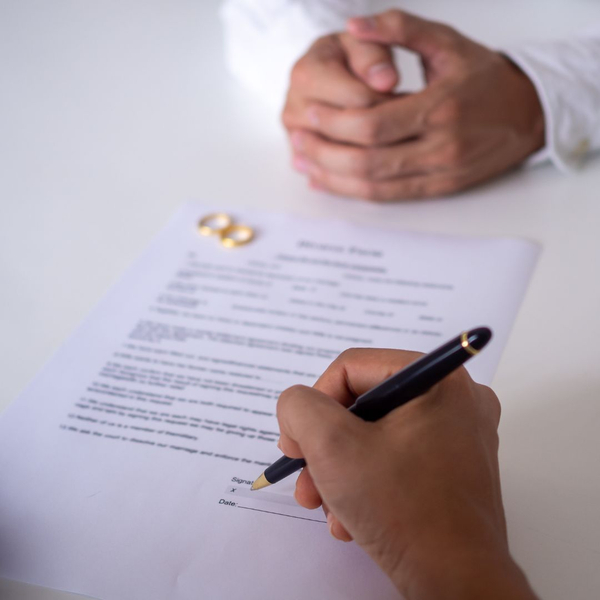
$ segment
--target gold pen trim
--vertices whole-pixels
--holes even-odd
[[[470,343],[468,339],[468,332],[463,332],[461,335],[461,344],[462,348],[466,350],[469,354],[473,356],[478,355],[479,351],[473,348]]]

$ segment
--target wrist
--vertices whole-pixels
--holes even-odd
[[[535,85],[524,71],[508,56],[501,54],[502,59],[503,58],[510,70],[513,82],[514,98],[518,102],[520,115],[519,120],[523,131],[528,141],[528,146],[529,155],[540,149],[545,145],[546,126],[543,107]]]
[[[510,555],[504,536],[493,527],[489,526],[475,532],[466,527],[459,534],[439,535],[439,530],[435,534],[423,536],[417,544],[413,544],[407,550],[391,575],[394,584],[407,600],[478,600],[482,598],[489,600],[535,600],[536,596],[531,589],[525,576]]]
[[[483,549],[471,549],[467,551],[451,550],[448,556],[439,559],[427,569],[426,576],[413,577],[401,587],[396,586],[408,600],[478,600],[482,598],[489,600],[504,600],[508,598],[515,600],[537,600],[523,573],[507,552],[491,551]]]

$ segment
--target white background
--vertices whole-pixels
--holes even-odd
[[[600,597],[600,350],[600,161],[591,159],[580,173],[565,177],[549,166],[514,173],[455,198],[381,205],[311,192],[302,177],[290,170],[286,141],[275,113],[231,78],[224,69],[218,2],[206,0],[108,0],[96,3],[73,0],[0,0],[0,374],[0,408],[6,407],[185,199],[227,207],[258,207],[400,229],[446,233],[521,236],[542,243],[544,252],[493,384],[503,403],[501,434],[502,477],[512,551],[543,598],[581,600]],[[592,0],[553,0],[521,2],[441,1],[403,3],[404,7],[449,23],[490,46],[565,35],[600,19],[600,5]],[[73,596],[0,580],[2,599],[57,600]]]

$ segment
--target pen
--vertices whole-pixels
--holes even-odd
[[[423,356],[357,398],[355,402],[348,410],[365,421],[376,421],[395,409],[424,393],[484,348],[493,336],[491,330],[486,327],[480,327],[462,333],[430,353]],[[278,482],[307,465],[304,459],[294,459],[284,456],[271,465],[252,483],[251,490],[257,490]]]

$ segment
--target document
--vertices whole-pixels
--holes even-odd
[[[382,347],[429,351],[466,329],[487,324],[495,333],[489,347],[467,365],[477,381],[490,384],[535,264],[539,249],[528,241],[439,236],[369,228],[336,221],[308,220],[289,215],[236,210],[232,216],[255,230],[255,238],[246,245],[226,249],[215,236],[200,236],[196,225],[212,209],[190,203],[181,210],[0,419],[0,576],[111,600],[160,600],[285,598],[289,600],[394,598],[398,595],[380,571],[358,547],[331,539],[321,510],[307,511],[293,500],[294,477],[261,491],[249,492],[252,481],[278,456],[275,408],[279,393],[292,384],[311,385],[337,355],[348,347]]]

